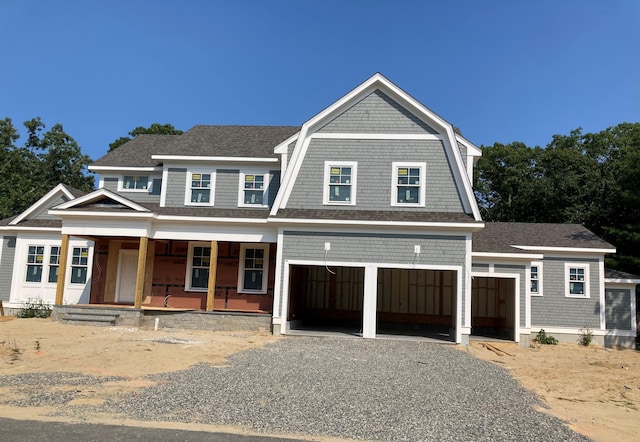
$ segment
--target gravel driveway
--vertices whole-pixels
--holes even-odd
[[[557,419],[533,409],[542,405],[533,394],[521,388],[504,369],[477,359],[448,345],[416,341],[374,340],[322,337],[289,337],[257,350],[251,350],[231,356],[228,366],[215,368],[203,363],[183,371],[151,376],[158,383],[133,395],[95,407],[92,412],[121,413],[138,420],[193,422],[223,425],[237,425],[268,433],[298,434],[387,441],[458,440],[488,440],[584,441],[588,439],[568,429]]]

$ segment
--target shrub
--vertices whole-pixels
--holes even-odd
[[[589,346],[592,341],[593,335],[592,331],[590,328],[586,327],[587,328],[580,329],[580,335],[578,339],[578,343],[581,345],[585,346]]]
[[[36,298],[38,299],[30,299],[25,302],[23,307],[19,311],[16,316],[19,318],[46,318],[50,317],[52,310],[50,305],[43,302],[42,299]]]
[[[537,334],[535,339],[534,337],[534,341],[540,344],[551,345],[555,345],[558,343],[557,339],[550,335],[547,335],[543,328]]]

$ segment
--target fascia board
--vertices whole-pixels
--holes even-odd
[[[640,284],[640,279],[623,279],[609,278],[605,278],[605,284],[622,284],[626,285],[631,284],[635,285]]]
[[[133,210],[140,212],[149,212],[149,210],[142,206],[115,193],[101,187],[100,189],[71,201],[62,204],[55,207],[53,210],[65,209],[69,209],[84,203],[89,202],[104,197],[109,198]],[[53,214],[52,209],[48,213]]]
[[[319,225],[324,225],[328,226],[333,225],[338,226],[342,225],[349,226],[376,226],[399,227],[434,228],[449,229],[454,230],[479,231],[484,227],[484,223],[457,223],[435,222],[413,222],[391,221],[373,221],[351,220],[337,220],[315,219],[305,219],[275,218],[271,217],[267,219],[269,223],[278,224]]]
[[[0,226],[0,231],[9,231],[18,233],[23,232],[32,232],[30,231],[39,232],[60,232],[62,228],[48,227],[28,227],[14,226],[9,225],[5,226]]]
[[[200,162],[204,161],[211,162],[242,162],[265,163],[276,163],[280,160],[277,158],[255,157],[231,157],[209,156],[195,156],[173,155],[152,155],[151,159],[173,162]]]
[[[301,132],[297,132],[276,146],[275,146],[274,150],[274,154],[285,154],[288,152],[287,149],[289,144],[290,144],[299,137],[300,133]]]
[[[162,172],[162,166],[147,166],[143,167],[127,166],[88,166],[88,169],[92,171],[111,171],[115,172],[122,171],[130,171],[151,172]]]
[[[472,252],[472,258],[480,258],[503,259],[514,260],[512,259],[535,260],[539,260],[543,259],[544,255],[540,254],[525,254],[505,253],[483,252]]]
[[[616,252],[615,248],[611,249],[599,248],[588,248],[566,247],[535,246],[511,245],[511,246],[522,250],[535,251],[550,252],[573,253],[605,254],[612,254]]]
[[[207,222],[216,223],[239,224],[267,224],[267,218],[237,218],[215,217],[190,217],[186,216],[164,215],[156,215],[155,218],[159,221],[169,221],[192,222]]]
[[[101,212],[62,210],[51,209],[49,213],[56,216],[65,217],[84,218],[89,219],[98,217],[101,218],[154,218],[154,214],[149,211],[145,212],[123,213],[105,212]]]
[[[462,136],[458,134],[456,134],[456,141],[457,141],[464,145],[467,149],[469,155],[476,157],[481,157],[482,155],[482,151],[479,147]]]
[[[28,208],[15,218],[8,224],[12,225],[16,225],[23,220],[29,215],[35,212],[40,208],[44,206],[52,199],[62,193],[66,196],[71,200],[74,199],[73,195],[67,190],[63,184],[59,184],[51,190]]]

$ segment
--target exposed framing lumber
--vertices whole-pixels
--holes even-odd
[[[134,308],[141,308],[143,298],[144,290],[144,284],[146,277],[146,268],[148,245],[148,237],[140,237],[139,251],[138,256],[136,279],[136,283],[134,304]]]
[[[62,234],[61,251],[58,270],[58,277],[56,286],[55,305],[62,305],[63,301],[66,276],[67,265],[68,259],[69,239],[69,235],[65,234]]]
[[[206,304],[206,311],[212,311],[214,308],[215,288],[216,280],[217,265],[218,251],[218,244],[216,240],[211,241],[210,254],[209,273],[207,293]]]

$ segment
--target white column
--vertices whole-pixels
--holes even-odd
[[[377,315],[376,311],[377,307],[377,267],[373,266],[365,266],[364,285],[363,318],[363,338],[375,338],[376,334],[376,323]]]

